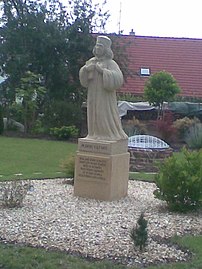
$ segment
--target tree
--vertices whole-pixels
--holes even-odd
[[[139,246],[141,252],[144,248],[145,248],[148,237],[147,226],[147,221],[148,220],[144,219],[144,215],[142,212],[137,222],[136,227],[133,227],[130,232],[130,236],[134,243],[134,246]]]
[[[62,55],[63,49],[58,49],[66,44],[60,40],[64,39],[64,35],[58,30],[61,25],[60,19],[57,14],[54,7],[50,5],[49,8],[40,1],[34,2],[29,0],[27,1],[9,0],[7,1],[3,1],[3,12],[2,21],[3,25],[0,30],[1,37],[1,49],[0,60],[4,69],[5,73],[9,75],[9,78],[7,82],[12,95],[13,101],[15,98],[15,90],[18,86],[22,77],[26,71],[43,74],[46,85],[49,89],[51,91],[56,82],[53,70],[56,65],[55,73],[60,74],[57,69],[57,68],[64,59],[56,56]],[[58,91],[60,92],[61,87],[58,78]],[[52,19],[54,12],[56,13],[53,21]],[[57,13],[62,13],[61,8]],[[55,1],[55,7],[57,7],[57,1]]]
[[[2,107],[0,103],[0,136],[2,134],[4,130],[4,125],[3,118]]]
[[[157,107],[158,107],[158,119],[162,114],[163,106],[163,102],[167,101],[168,102],[173,100],[175,95],[179,93],[180,89],[174,77],[169,73],[165,71],[161,71],[152,75],[148,80],[145,85],[144,91],[144,95],[146,99],[151,104]]]
[[[24,123],[25,131],[26,132],[30,131],[34,124],[37,117],[37,113],[39,112],[40,106],[40,105],[43,101],[46,92],[46,88],[42,85],[41,78],[42,77],[29,71],[25,73],[24,77],[21,78],[19,88],[16,89],[16,96],[17,100],[21,102],[21,106],[20,107]]]
[[[64,102],[74,105],[81,108],[82,102],[86,100],[86,91],[81,87],[78,76],[79,70],[86,60],[92,56],[92,50],[95,43],[94,38],[96,32],[103,33],[109,14],[105,9],[105,0],[100,1],[101,3],[94,5],[92,0],[84,0],[66,1],[66,7],[63,5],[61,0],[40,0],[36,1],[30,0],[2,0],[0,3],[1,12],[0,25],[0,65],[8,76],[4,86],[4,90],[8,103],[12,104],[16,96],[16,89],[20,87],[21,81],[27,71],[43,75],[44,85],[47,89],[46,100],[46,107],[48,111],[57,103]],[[113,43],[115,55],[115,59],[120,65],[120,66],[125,75],[127,68],[125,54],[121,48],[122,44],[117,42],[119,36],[115,37],[115,41]]]
[[[5,73],[9,75],[8,84],[14,101],[15,97],[15,90],[25,72],[29,71],[42,74],[44,78],[44,82],[48,92],[48,96],[51,101],[53,99],[75,101],[82,101],[82,91],[80,91],[78,77],[78,71],[83,63],[89,56],[92,50],[93,44],[93,38],[91,33],[99,28],[104,26],[109,13],[103,12],[99,5],[93,5],[91,0],[73,1],[68,1],[67,7],[64,7],[60,0],[37,1],[27,0],[4,0],[1,6],[2,14],[1,21],[2,25],[0,29],[1,42],[0,63],[4,69]]]

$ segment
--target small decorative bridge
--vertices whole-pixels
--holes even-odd
[[[145,149],[145,148],[156,149],[165,149],[169,148],[169,145],[167,143],[160,139],[156,137],[148,135],[136,135],[128,138],[128,147],[136,148],[140,148]]]

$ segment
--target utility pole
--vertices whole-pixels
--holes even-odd
[[[121,26],[121,20],[122,6],[122,2],[120,2],[120,6],[119,15],[118,28],[118,34],[120,35],[122,33]]]

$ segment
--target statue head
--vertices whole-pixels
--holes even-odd
[[[106,48],[111,48],[111,46],[112,42],[111,42],[110,38],[109,38],[106,36],[98,36],[97,39],[96,44],[100,44],[104,46]]]
[[[103,56],[102,54],[101,57],[104,56],[107,58],[108,58],[112,59],[113,57],[113,53],[111,49],[111,45],[112,43],[110,39],[106,36],[98,36],[97,39],[96,44],[93,50],[93,54],[99,58],[101,51],[103,52]]]

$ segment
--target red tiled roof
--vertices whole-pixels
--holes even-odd
[[[120,41],[127,44],[127,53],[129,56],[128,68],[138,75],[141,67],[144,68],[150,68],[152,75],[156,72],[164,70],[171,73],[177,81],[181,89],[181,96],[202,97],[202,39],[182,38],[152,37],[131,35],[127,36],[122,35]],[[130,92],[139,95],[143,94],[145,82],[149,78],[136,75],[133,77],[128,77],[121,90],[121,92]]]

